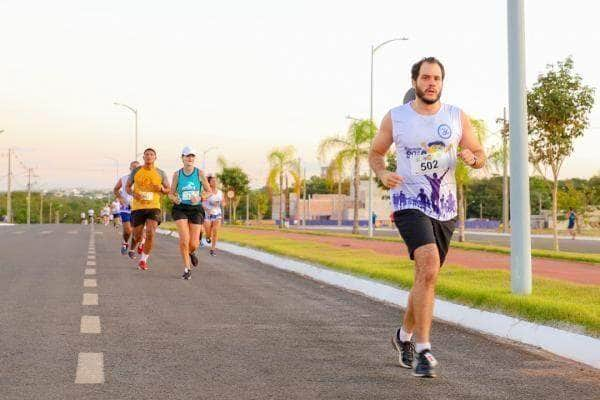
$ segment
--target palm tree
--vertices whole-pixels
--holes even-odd
[[[285,146],[287,147],[275,148],[267,155],[267,160],[270,165],[267,181],[267,185],[272,193],[276,191],[279,193],[279,215],[280,227],[283,228],[283,199],[282,195],[284,178],[286,182],[286,199],[288,207],[289,205],[289,190],[288,179],[290,175],[294,182],[294,190],[299,196],[301,178],[299,161],[296,156],[296,149],[292,146]]]
[[[339,206],[339,202],[341,201],[342,189],[342,183],[344,178],[345,162],[344,158],[338,155],[332,159],[327,169],[327,177],[333,182],[337,182],[338,193],[337,196],[338,201],[335,203]],[[337,213],[337,221],[338,227],[342,222],[342,212]],[[335,213],[335,210],[332,211]]]
[[[369,120],[356,120],[351,124],[345,137],[341,136],[334,136],[323,139],[319,146],[319,155],[323,160],[327,154],[332,151],[337,151],[334,159],[340,159],[344,163],[353,162],[354,177],[353,181],[354,191],[354,199],[353,228],[352,233],[358,234],[358,208],[360,177],[360,163],[367,158],[370,144],[376,132],[375,124]]]

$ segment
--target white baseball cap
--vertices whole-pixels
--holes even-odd
[[[191,154],[194,155],[198,154],[197,153],[191,146],[185,146],[182,150],[181,152],[182,156],[187,156]]]

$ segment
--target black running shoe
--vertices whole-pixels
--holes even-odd
[[[436,373],[435,368],[439,364],[432,354],[430,350],[425,350],[417,354],[417,364],[413,372],[413,376],[420,377],[424,377],[431,378],[436,377]]]
[[[128,253],[128,255],[130,259],[135,260],[137,256],[136,255],[135,251],[131,250],[129,250]]]
[[[392,336],[392,343],[395,349],[398,353],[398,361],[400,366],[404,368],[410,369],[413,367],[414,351],[414,344],[410,341],[401,342],[398,337],[398,333]]]
[[[206,241],[209,245],[211,243],[211,239],[210,238],[206,238]]]
[[[209,252],[210,256],[216,256],[216,255],[215,251],[211,249]]]
[[[191,253],[189,254],[192,266],[196,267],[198,264],[198,259],[195,253]]]
[[[191,279],[191,270],[188,269],[186,272],[184,269],[184,272],[182,276],[182,279],[187,280]]]

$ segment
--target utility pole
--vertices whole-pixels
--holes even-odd
[[[304,167],[303,170],[304,179],[303,182],[303,217],[302,222],[303,220],[303,226],[306,226],[307,206],[307,201],[306,182],[306,167]]]
[[[52,202],[50,202],[49,207],[49,218],[48,222],[51,223],[52,223]]]
[[[501,131],[503,142],[502,152],[503,158],[503,196],[502,201],[503,228],[503,232],[506,233],[508,232],[509,222],[509,192],[508,169],[508,151],[509,129],[509,125],[508,121],[506,117],[506,108],[504,108],[503,113],[503,118],[498,118],[496,121],[503,124]]]
[[[246,225],[250,224],[249,223],[249,212],[250,200],[250,196],[249,191],[246,196]]]
[[[507,0],[508,44],[508,67],[510,128],[511,132],[510,149],[511,161],[510,174],[511,178],[510,199],[511,229],[511,283],[512,293],[519,294],[531,294],[532,290],[530,206],[528,160],[527,113],[525,74],[525,57],[524,0]]]
[[[8,150],[8,166],[7,189],[7,222],[12,224],[12,200],[11,196],[12,196],[11,192],[12,186],[12,150],[10,147]]]
[[[28,180],[27,187],[28,191],[27,198],[27,224],[29,225],[31,222],[31,178],[32,168],[28,168]]]

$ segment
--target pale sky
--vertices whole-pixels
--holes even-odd
[[[105,157],[119,159],[121,175],[133,155],[133,113],[113,105],[116,100],[139,109],[140,150],[151,145],[159,152],[157,164],[170,175],[179,165],[180,148],[188,144],[201,151],[215,145],[219,149],[208,153],[207,168],[214,171],[218,154],[249,172],[253,188],[264,184],[267,169],[266,155],[273,147],[292,144],[306,163],[309,175],[320,171],[315,151],[322,137],[345,132],[349,123],[345,116],[368,117],[370,46],[395,37],[408,36],[410,41],[387,44],[375,55],[374,118],[377,124],[389,109],[399,104],[410,83],[410,65],[424,56],[436,56],[445,64],[447,76],[442,101],[457,105],[473,117],[483,119],[491,132],[499,129],[495,121],[507,104],[506,1],[312,1],[173,1],[169,2],[112,0],[95,1],[26,1],[0,0],[0,131],[0,153],[13,146],[22,163],[36,169],[39,186],[45,189],[60,187],[108,188],[115,183],[115,163]],[[529,88],[546,65],[573,55],[576,70],[586,83],[597,88],[596,103],[600,100],[600,72],[596,54],[600,46],[599,7],[595,1],[556,1],[526,0],[527,84]],[[589,177],[600,172],[600,109],[597,103],[590,117],[593,128],[577,141],[574,155],[565,162],[561,177]],[[6,157],[0,158],[0,189],[5,190],[7,169]],[[16,188],[22,188],[27,180],[19,163],[15,167]]]

